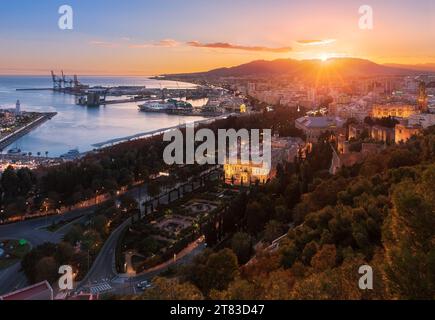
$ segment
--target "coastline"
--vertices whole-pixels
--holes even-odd
[[[24,126],[5,136],[0,139],[0,150],[4,149],[13,143],[17,140],[22,137],[28,133],[32,130],[41,125],[52,118],[57,115],[57,112],[48,112],[46,113],[39,113],[41,116]]]

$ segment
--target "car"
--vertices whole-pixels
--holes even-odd
[[[144,281],[139,282],[137,285],[138,288],[144,290],[150,288],[152,286],[150,282],[148,280],[144,280]]]
[[[146,280],[142,281],[137,284],[138,289],[139,288],[146,286],[148,283],[148,281]]]

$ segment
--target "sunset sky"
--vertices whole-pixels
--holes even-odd
[[[435,63],[435,0],[316,0],[157,0],[152,1],[128,0],[121,1],[109,0],[43,0],[39,1],[29,0],[12,1],[0,0],[0,74],[46,74],[51,70],[63,69],[66,73],[91,74],[151,75],[156,74],[201,71],[224,66],[231,66],[259,59],[293,58],[298,59],[325,59],[329,57],[354,57],[365,58],[380,63]],[[58,8],[63,4],[70,4],[74,10],[74,29],[65,31],[58,28]],[[366,3],[372,6],[374,15],[374,30],[362,30],[358,28],[359,15],[358,8]]]

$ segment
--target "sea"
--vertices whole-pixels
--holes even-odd
[[[33,130],[6,148],[4,153],[13,148],[19,148],[23,153],[30,152],[35,155],[39,152],[44,155],[47,151],[49,157],[56,157],[75,149],[82,153],[94,149],[93,144],[155,130],[192,122],[204,119],[203,117],[195,116],[170,115],[159,113],[147,113],[139,111],[137,103],[129,103],[92,107],[80,106],[75,104],[75,97],[71,95],[47,90],[35,91],[17,91],[17,89],[36,88],[52,88],[52,80],[50,76],[0,76],[0,109],[6,109],[15,108],[16,101],[20,100],[22,111],[57,112],[56,116]],[[163,80],[151,79],[151,77],[108,77],[82,76],[78,79],[84,84],[92,86],[145,86],[149,88],[166,88],[170,89],[185,88],[195,88],[193,84]],[[189,101],[195,106],[203,106],[206,102],[204,98],[199,100]]]

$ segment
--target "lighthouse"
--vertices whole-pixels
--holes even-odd
[[[19,116],[21,114],[20,105],[20,101],[18,100],[17,99],[15,111],[16,116]]]

